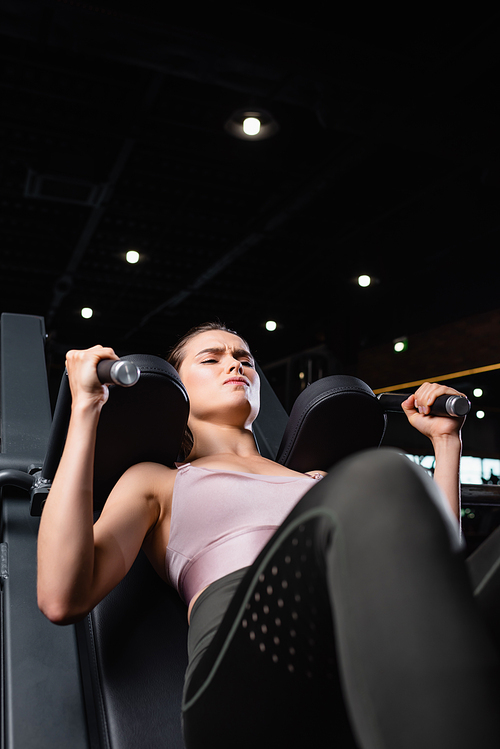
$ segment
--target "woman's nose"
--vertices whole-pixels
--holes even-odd
[[[229,371],[234,372],[235,370],[239,372],[243,372],[243,366],[241,362],[236,360],[232,360],[234,361],[231,363]]]

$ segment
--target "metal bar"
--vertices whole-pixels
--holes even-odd
[[[439,382],[471,375],[500,369],[500,363],[491,365],[475,368],[465,370],[447,374],[440,375],[435,377],[430,377],[400,384],[376,389],[373,391],[376,395],[412,387],[417,387],[421,385],[425,382]]]

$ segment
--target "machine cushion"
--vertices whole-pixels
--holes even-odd
[[[343,458],[365,448],[379,446],[384,434],[386,423],[386,417],[378,400],[371,389],[361,380],[355,377],[346,375],[333,375],[321,379],[308,386],[298,397],[293,406],[278,452],[276,461],[298,472],[304,472],[314,470],[329,470],[331,466]]]
[[[111,749],[158,749],[184,749],[181,730],[181,703],[184,675],[187,664],[187,608],[174,590],[161,580],[141,551],[130,571],[118,586],[76,627],[80,653],[82,681],[87,711],[90,746]]]
[[[114,385],[109,385],[110,393],[108,401],[102,410],[97,433],[94,475],[94,509],[100,510],[114,485],[125,471],[132,465],[146,461],[155,462],[172,467],[178,456],[189,412],[189,402],[187,394],[177,372],[169,363],[157,356],[142,354],[131,354],[121,358],[134,362],[141,369],[141,376],[136,385],[126,388]]]
[[[76,628],[91,745],[113,749],[146,749],[164,746],[170,749],[182,749],[180,707],[184,674],[187,663],[187,609],[176,593],[161,580],[141,551],[130,571],[117,587],[109,593]],[[189,411],[189,403],[186,391],[175,369],[160,357],[133,354],[121,358],[133,361],[142,371],[137,384],[129,388],[110,385],[110,398],[102,410],[97,433],[94,479],[94,508],[99,511],[117,480],[130,465],[151,460],[171,467],[177,459]]]

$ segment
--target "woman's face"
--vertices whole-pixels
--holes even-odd
[[[190,427],[195,427],[196,419],[249,428],[258,413],[260,401],[260,380],[254,366],[254,360],[245,343],[237,335],[223,331],[215,330],[200,333],[189,340],[184,346],[184,358],[179,370],[179,374],[187,390],[190,401]]]

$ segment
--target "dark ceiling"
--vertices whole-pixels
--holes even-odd
[[[162,354],[188,326],[217,317],[243,333],[263,364],[324,343],[340,361],[353,362],[359,349],[497,307],[500,175],[499,16],[475,6],[418,17],[415,11],[336,10],[326,3],[287,4],[286,12],[271,11],[272,3],[232,4],[229,10],[171,10],[171,4],[104,0],[9,0],[0,2],[1,168],[0,266],[2,311],[44,315],[54,357],[69,348],[102,343],[123,352],[144,351]],[[230,114],[243,107],[264,107],[278,120],[279,132],[269,140],[243,141],[231,137],[223,127]],[[352,281],[361,273],[371,274],[378,282],[363,290]],[[139,250],[142,260],[129,266],[123,257],[128,249]],[[280,328],[268,334],[262,325],[272,317]],[[90,321],[79,316],[83,305],[96,310]]]

